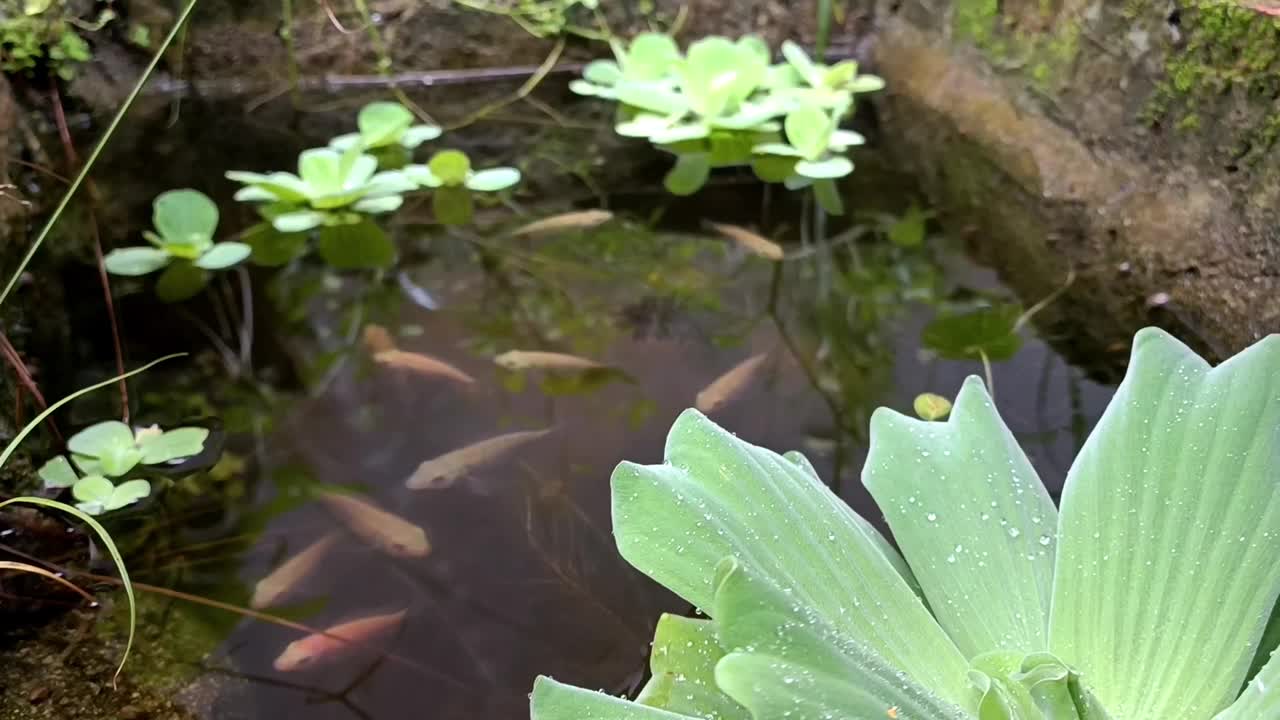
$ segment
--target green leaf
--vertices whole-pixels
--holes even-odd
[[[320,232],[317,247],[320,256],[329,266],[339,270],[352,270],[385,268],[394,264],[396,253],[395,245],[388,235],[372,221],[367,220],[356,224],[323,227]]]
[[[1061,501],[1060,540],[1050,633],[1052,652],[1081,671],[1102,703],[1118,718],[1208,717],[1229,705],[1241,685],[1280,587],[1280,488],[1275,473],[1280,444],[1280,336],[1269,336],[1215,369],[1165,332],[1150,327],[1137,333],[1126,377],[1069,471]]]
[[[673,38],[664,34],[646,32],[638,35],[633,39],[625,56],[624,69],[625,76],[628,80],[646,82],[656,81],[666,76],[674,64],[679,61],[680,51]],[[593,82],[608,85],[616,84],[619,79],[604,66],[593,69],[589,67],[590,73],[584,72],[584,77]]]
[[[689,100],[683,95],[668,87],[648,84],[624,83],[617,87],[617,99],[624,104],[666,117],[679,117],[690,111]]]
[[[713,717],[719,720],[751,720],[747,710],[720,691],[715,682],[715,665],[726,654],[718,643],[714,624],[709,621],[664,614],[658,623],[650,656],[651,679],[637,699],[639,703],[694,717]]]
[[[517,169],[508,167],[499,167],[479,171],[470,176],[465,183],[466,187],[474,191],[489,192],[496,192],[510,187],[520,182],[521,174]]]
[[[399,195],[392,195],[383,197],[366,198],[359,201],[352,206],[352,210],[356,212],[368,214],[382,214],[395,211],[403,205],[403,197]]]
[[[962,387],[947,422],[920,421],[881,407],[871,419],[871,443],[861,479],[884,514],[939,623],[967,658],[996,650],[1017,651],[1019,656],[1048,648],[1046,633],[1052,584],[1057,511],[1035,471],[998,414],[981,380],[971,376]]]
[[[833,180],[827,179],[812,180],[815,197],[820,207],[830,215],[839,216],[844,214],[844,204],[839,188]]]
[[[670,125],[649,134],[651,141],[660,144],[671,144],[705,138],[711,134],[711,129],[704,123],[688,123],[682,124]]]
[[[634,566],[696,606],[705,609],[712,605],[716,568],[722,558],[733,557],[789,595],[794,603],[810,608],[814,621],[821,619],[843,635],[856,638],[925,685],[957,703],[966,697],[964,658],[945,634],[857,516],[806,469],[776,454],[737,439],[693,409],[681,414],[668,436],[664,465],[644,466],[623,462],[612,475],[614,530],[620,552]]]
[[[251,247],[251,261],[259,266],[273,267],[285,265],[302,254],[306,247],[307,237],[306,233],[282,233],[269,223],[259,223],[246,231],[242,236],[243,241]]]
[[[437,126],[424,124],[420,124],[412,126],[403,132],[399,142],[402,146],[409,149],[413,149],[418,147],[424,143],[437,138],[443,134],[443,129]]]
[[[139,479],[133,479],[116,486],[104,506],[105,511],[116,510],[135,503],[151,494],[151,485],[147,480]]]
[[[184,427],[166,431],[158,435],[145,436],[139,443],[142,454],[141,462],[145,464],[157,464],[169,462],[176,459],[198,455],[202,451],[209,432],[207,428]]]
[[[397,142],[414,121],[414,116],[410,111],[398,102],[381,101],[369,103],[362,108],[357,117],[357,125],[365,148],[381,147]]]
[[[178,261],[169,265],[167,269],[160,275],[156,287],[156,291],[158,298],[165,302],[176,302],[190,298],[197,294],[208,284],[209,278],[208,272],[185,261]]]
[[[923,332],[922,340],[925,346],[945,358],[959,360],[980,360],[984,354],[992,362],[1007,360],[1013,357],[1021,347],[1021,337],[1014,331],[1022,310],[1014,304],[1001,304],[958,315],[940,315],[927,325]]]
[[[358,146],[363,147],[363,138],[359,132],[348,133],[337,136],[333,138],[329,141],[328,146],[338,151],[343,152]],[[238,195],[236,199],[241,199]]]
[[[807,84],[816,85],[820,82],[821,76],[818,68],[803,49],[795,43],[788,40],[781,45],[781,53],[790,65]]]
[[[834,125],[826,112],[815,105],[804,105],[790,112],[784,120],[784,129],[789,143],[799,151],[804,158],[814,161],[826,152]]]
[[[793,173],[796,160],[789,158],[765,155],[753,158],[751,162],[753,171],[759,179],[765,182],[774,183],[782,182],[785,178]]]
[[[530,698],[530,720],[696,720],[699,716],[686,716],[620,699],[603,693],[586,690],[563,684],[544,676],[536,678]]]
[[[196,267],[208,270],[215,270],[224,269],[240,262],[250,255],[252,249],[248,244],[237,242],[219,242],[193,262]]]
[[[794,172],[816,180],[835,179],[849,175],[854,169],[853,163],[843,156],[832,156],[818,161],[808,160],[802,160],[796,163]]]
[[[308,210],[298,210],[277,215],[270,220],[276,230],[282,233],[301,233],[319,226],[324,223],[326,216],[323,212]]]
[[[901,717],[934,720],[970,720],[967,714],[900,670],[854,636],[837,627],[784,589],[752,572],[744,562],[726,558],[717,568],[714,614],[720,643],[728,653],[716,666],[715,681],[725,693],[750,709],[754,718],[786,718],[794,720],[827,720],[835,718],[892,718],[891,708]]]
[[[105,503],[110,497],[115,488],[114,484],[105,477],[94,475],[89,475],[77,481],[72,488],[72,495],[79,502],[83,504],[94,504],[101,507],[105,507]]]
[[[249,185],[236,193],[235,199],[241,201],[255,201],[268,200],[267,196],[286,203],[300,203],[307,199],[310,188],[300,177],[286,172],[277,172],[269,174],[263,174],[240,171],[228,171],[223,175],[228,179]]]
[[[72,452],[97,457],[114,448],[128,448],[134,446],[134,434],[130,427],[122,422],[113,420],[100,422],[86,428],[73,435],[67,442],[67,448]]]
[[[445,150],[435,154],[428,163],[428,168],[434,177],[439,179],[442,184],[448,186],[458,186],[463,184],[471,170],[471,161],[465,153],[455,150]]]
[[[890,241],[899,247],[912,248],[922,245],[926,236],[926,222],[933,215],[923,210],[918,206],[912,205],[898,220],[889,226],[887,234]]]
[[[845,89],[853,93],[864,93],[880,91],[885,88],[885,81],[876,75],[860,75],[845,86]]]
[[[45,488],[52,489],[70,488],[78,480],[78,476],[65,456],[59,455],[46,462],[37,472],[38,477],[42,480]]]
[[[444,184],[442,180],[434,174],[428,166],[424,165],[408,165],[402,171],[403,175],[418,186],[424,188],[436,188],[440,187]]]
[[[104,264],[107,271],[115,275],[130,276],[139,276],[147,274],[166,266],[173,258],[170,254],[158,248],[144,247],[131,247],[112,250],[104,258]]]
[[[126,446],[108,446],[96,458],[104,474],[111,477],[118,477],[127,473],[135,467],[142,458],[142,452],[131,443]]]
[[[668,173],[664,179],[664,185],[668,191],[677,196],[685,196],[694,194],[703,187],[709,178],[711,170],[710,157],[705,153],[690,153],[679,155],[675,165]]]
[[[153,205],[153,223],[158,234],[168,243],[205,247],[212,243],[219,219],[218,209],[209,197],[195,190],[183,189],[164,192],[155,199]]]
[[[91,475],[96,474],[100,475],[105,474],[101,464],[96,457],[80,454],[72,453],[71,459],[73,464],[79,471],[82,475]]]
[[[1258,674],[1247,684],[1238,698],[1225,710],[1214,716],[1213,720],[1256,720],[1280,717],[1280,654],[1273,649],[1269,659]]]
[[[445,225],[464,225],[472,221],[474,213],[474,201],[470,191],[464,187],[445,186],[438,189],[432,194],[433,210],[437,221]]]
[[[593,85],[610,87],[616,84],[622,77],[622,72],[616,62],[608,60],[598,60],[588,63],[583,70],[583,79]]]
[[[341,153],[328,148],[314,148],[301,152],[298,161],[298,175],[307,184],[307,198],[336,193],[343,189],[345,174],[342,160],[354,152],[358,152],[358,148],[351,148]]]

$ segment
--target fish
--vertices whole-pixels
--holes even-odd
[[[377,640],[397,630],[403,622],[407,610],[402,610],[392,613],[365,617],[332,626],[319,633],[312,634],[291,642],[275,660],[273,666],[278,672],[292,672],[315,666],[323,661],[335,659],[363,644]]]
[[[374,353],[374,360],[382,366],[404,369],[426,376],[442,378],[464,384],[471,384],[476,381],[473,377],[461,370],[445,362],[422,353],[409,352],[398,349],[389,349]]]
[[[600,209],[569,212],[552,216],[521,226],[510,233],[514,236],[534,235],[574,229],[584,229],[597,226],[613,218],[613,213],[609,211]]]
[[[302,581],[312,573],[341,537],[342,533],[335,531],[324,535],[296,554],[288,559],[256,584],[249,606],[254,609],[262,609],[274,605],[288,594]]]
[[[748,358],[717,378],[696,395],[695,407],[703,413],[710,413],[731,401],[753,380],[768,358],[768,353],[761,353]]]
[[[500,459],[508,453],[521,446],[539,439],[552,432],[552,427],[541,430],[515,432],[485,439],[423,462],[405,482],[408,489],[439,489],[451,486],[473,469]]]
[[[568,354],[554,352],[511,350],[495,357],[494,362],[501,367],[510,370],[528,370],[532,369],[551,370],[568,370],[572,371],[598,369],[607,367],[601,363],[585,358]]]
[[[409,558],[424,558],[430,551],[430,545],[422,528],[361,498],[351,495],[328,491],[320,491],[318,497],[330,511],[341,519],[349,530],[359,538],[393,556]]]
[[[396,343],[394,338],[387,328],[376,324],[369,324],[364,327],[362,335],[365,348],[371,353],[375,354],[390,351],[396,349]]]
[[[707,222],[708,226],[715,231],[738,244],[746,250],[756,255],[772,261],[781,261],[784,257],[784,251],[780,245],[751,230],[735,225]]]

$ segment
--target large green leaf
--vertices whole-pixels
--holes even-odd
[[[685,196],[694,194],[705,185],[710,176],[711,164],[708,154],[704,153],[686,153],[678,156],[676,163],[666,176],[664,180],[664,185],[668,191],[677,196]]]
[[[1243,681],[1280,587],[1280,485],[1275,478],[1280,449],[1280,336],[1270,336],[1213,370],[1202,358],[1161,330],[1144,329],[1135,336],[1130,368],[1112,401],[1070,470],[1062,498],[1050,641],[1052,652],[1079,670],[1105,706],[1118,718],[1206,718],[1229,705]]]
[[[546,677],[539,677],[535,682],[531,696],[530,711],[531,720],[696,720],[690,716],[683,715],[617,698],[603,693],[591,691],[563,684]]]
[[[357,224],[326,226],[320,231],[317,249],[322,259],[333,268],[341,270],[376,269],[393,265],[397,250],[390,237],[372,221],[366,220]]]
[[[207,428],[193,427],[182,427],[166,431],[157,435],[149,435],[139,443],[142,453],[142,463],[147,464],[158,464],[196,455],[202,451],[209,432]]]
[[[1269,720],[1280,717],[1280,654],[1273,649],[1270,658],[1260,671],[1248,684],[1240,695],[1232,705],[1214,717],[1214,720]]]
[[[169,263],[172,259],[171,255],[162,249],[149,247],[131,247],[114,249],[105,256],[104,265],[107,271],[115,275],[130,276],[138,276],[147,274],[163,267]]]
[[[872,535],[845,504],[801,466],[774,453],[739,440],[693,409],[678,418],[668,437],[665,464],[650,466],[622,463],[613,474],[613,518],[619,550],[630,563],[698,607],[711,608],[716,565],[725,557],[735,557],[843,634],[861,641],[919,682],[958,704],[966,697],[965,659],[949,640]]]
[[[995,409],[981,380],[970,376],[959,393],[948,422],[925,422],[882,408],[872,416],[870,449],[862,475],[921,585],[940,624],[968,657],[996,650],[1017,651],[1021,655],[1045,650],[1052,585],[1057,512],[1036,472]]]
[[[666,614],[661,617],[656,630],[650,658],[651,677],[636,702],[682,714],[717,720],[751,720],[747,710],[719,690],[715,680],[715,665],[726,654],[718,643],[714,622]]]
[[[756,719],[825,720],[836,718],[916,718],[932,720],[963,720],[969,717],[958,707],[942,699],[863,644],[766,579],[756,576],[745,564],[730,558],[718,565],[714,612],[719,642],[728,652],[716,667],[715,679],[724,692],[749,708]]]
[[[414,116],[410,111],[398,102],[380,101],[366,104],[358,114],[357,125],[365,148],[373,148],[385,146],[397,141],[413,122]]]

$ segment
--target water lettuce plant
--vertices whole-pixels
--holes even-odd
[[[413,114],[399,102],[377,101],[365,105],[357,115],[357,132],[340,135],[332,139],[329,144],[334,150],[345,151],[355,146],[365,151],[397,146],[410,150],[415,149],[423,143],[439,137],[443,131],[440,127],[429,124],[415,124]]]
[[[1069,472],[1057,509],[978,378],[966,380],[946,422],[928,422],[880,408],[871,420],[871,447],[861,478],[887,519],[901,552],[825,487],[803,455],[781,455],[743,442],[691,409],[678,418],[668,437],[663,465],[620,464],[612,477],[614,530],[620,552],[629,562],[706,613],[706,619],[664,616],[658,624],[651,661],[653,676],[633,702],[539,678],[530,701],[534,720],[831,719],[993,720],[1238,720],[1280,717],[1280,655],[1273,655],[1275,636],[1262,643],[1280,588],[1280,482],[1280,336],[1271,336],[1215,368],[1163,331],[1147,328],[1136,335],[1126,377]]]
[[[191,188],[166,191],[153,200],[153,231],[144,231],[143,236],[150,245],[114,249],[104,257],[104,264],[109,273],[125,276],[142,276],[166,267],[157,289],[163,299],[181,299],[197,292],[207,283],[206,271],[226,269],[239,263],[250,255],[250,246],[239,242],[214,242],[220,215],[216,206],[208,196]]]
[[[374,156],[364,153],[358,145],[343,151],[323,147],[306,150],[299,155],[297,173],[277,172],[266,174],[241,171],[227,171],[226,178],[246,185],[235,194],[235,199],[246,202],[264,203],[259,211],[281,233],[304,232],[318,227],[360,223],[366,216],[394,211],[403,204],[403,193],[416,189],[415,185],[398,171],[378,171],[378,161]]]
[[[859,75],[857,63],[846,61],[830,67],[816,64],[793,42],[784,46],[784,63],[772,65],[769,47],[757,37],[747,36],[735,41],[714,36],[692,43],[683,55],[670,36],[643,32],[626,46],[613,42],[614,60],[598,60],[585,67],[583,78],[570,84],[575,93],[619,102],[617,133],[645,139],[677,157],[665,184],[670,192],[683,196],[699,190],[716,167],[750,166],[766,182],[784,182],[793,189],[814,185],[820,199],[830,212],[840,212],[832,180],[849,174],[854,167],[843,153],[864,141],[857,133],[841,130],[838,125],[854,104],[855,95],[883,88],[883,81],[873,75]]]
[[[449,225],[459,225],[469,222],[473,214],[473,204],[472,192],[498,192],[513,186],[521,180],[521,173],[516,168],[502,167],[474,170],[470,158],[463,152],[456,150],[445,150],[434,154],[427,164],[407,165],[403,170],[404,175],[422,189],[433,189],[433,209],[439,222]]]

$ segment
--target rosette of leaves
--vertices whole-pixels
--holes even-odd
[[[494,193],[512,187],[520,181],[522,175],[518,169],[510,167],[497,167],[474,171],[470,158],[463,152],[456,150],[446,150],[435,154],[427,164],[418,164],[405,167],[403,171],[406,177],[419,187],[433,190],[433,209],[438,220],[445,225],[460,225],[470,221],[474,211],[472,192]]]
[[[105,255],[104,265],[113,275],[140,276],[165,268],[157,285],[157,293],[162,299],[170,301],[184,299],[198,292],[208,281],[207,271],[225,269],[243,261],[250,254],[250,246],[239,242],[214,242],[220,214],[215,204],[203,193],[189,188],[164,192],[153,201],[153,223],[155,231],[144,231],[144,238],[152,245],[116,249]]]
[[[60,455],[43,464],[38,473],[46,488],[70,488],[81,510],[94,515],[124,507],[148,496],[152,490],[146,479],[129,479],[117,485],[109,478],[119,478],[135,471],[139,465],[162,465],[196,455],[202,451],[209,432],[207,428],[185,427],[165,431],[156,426],[134,430],[124,423],[117,421],[105,421],[86,428],[70,438],[67,445],[73,462]]]
[[[611,40],[611,46],[616,60],[597,60],[590,63],[583,69],[583,78],[570,83],[570,89],[577,94],[617,100],[617,90],[620,85],[637,84],[659,84],[670,88],[676,83],[671,71],[681,59],[680,51],[673,38],[664,34],[648,32],[639,34],[625,48],[618,40]]]
[[[767,142],[754,146],[753,151],[757,157],[757,173],[765,177],[779,176],[790,190],[814,185],[816,196],[826,211],[837,215],[843,212],[842,202],[833,181],[851,173],[854,168],[853,162],[843,155],[850,147],[863,144],[865,140],[859,133],[839,128],[839,119],[845,108],[827,110],[815,104],[805,104],[788,113],[784,122],[786,142]]]
[[[616,87],[617,99],[634,110],[615,128],[620,135],[646,138],[659,145],[709,137],[716,130],[749,130],[765,132],[779,128],[770,120],[786,111],[772,96],[756,96],[769,70],[770,51],[762,39],[747,35],[735,42],[722,37],[709,37],[693,43],[685,55],[672,66],[675,82],[620,82]]]
[[[393,147],[413,150],[425,142],[439,137],[443,131],[440,127],[429,124],[415,124],[415,116],[399,102],[380,101],[366,104],[357,115],[357,132],[341,135],[332,139],[328,145],[335,150],[346,151],[354,147],[367,151]]]
[[[236,193],[235,199],[246,202],[263,203],[259,211],[281,233],[303,232],[319,227],[361,223],[367,216],[395,211],[403,204],[402,194],[415,189],[415,184],[398,171],[378,171],[378,160],[355,146],[342,152],[329,148],[317,148],[304,151],[299,156],[298,173],[278,172],[266,174],[232,170],[225,174],[227,178],[246,185]]]
[[[1280,557],[1280,336],[1271,336],[1215,368],[1160,329],[1137,333],[1127,375],[1067,474],[1060,507],[1056,507],[979,379],[966,380],[945,422],[918,420],[883,408],[874,413],[863,482],[880,507],[901,551],[827,489],[803,455],[780,455],[742,441],[693,410],[682,415],[671,429],[662,465],[621,464],[612,475],[614,534],[626,560],[707,614],[705,620],[665,616],[658,625],[651,658],[652,677],[634,702],[540,678],[530,699],[533,720],[831,719],[996,720],[1260,720],[1280,717],[1280,654],[1276,654]]]
[[[855,95],[882,90],[885,86],[884,80],[874,75],[858,73],[858,62],[850,60],[843,61],[831,66],[815,63],[800,46],[790,41],[784,41],[781,50],[786,63],[776,66],[769,76],[768,85],[773,91],[804,104],[814,104],[825,109],[842,111],[851,106]]]

